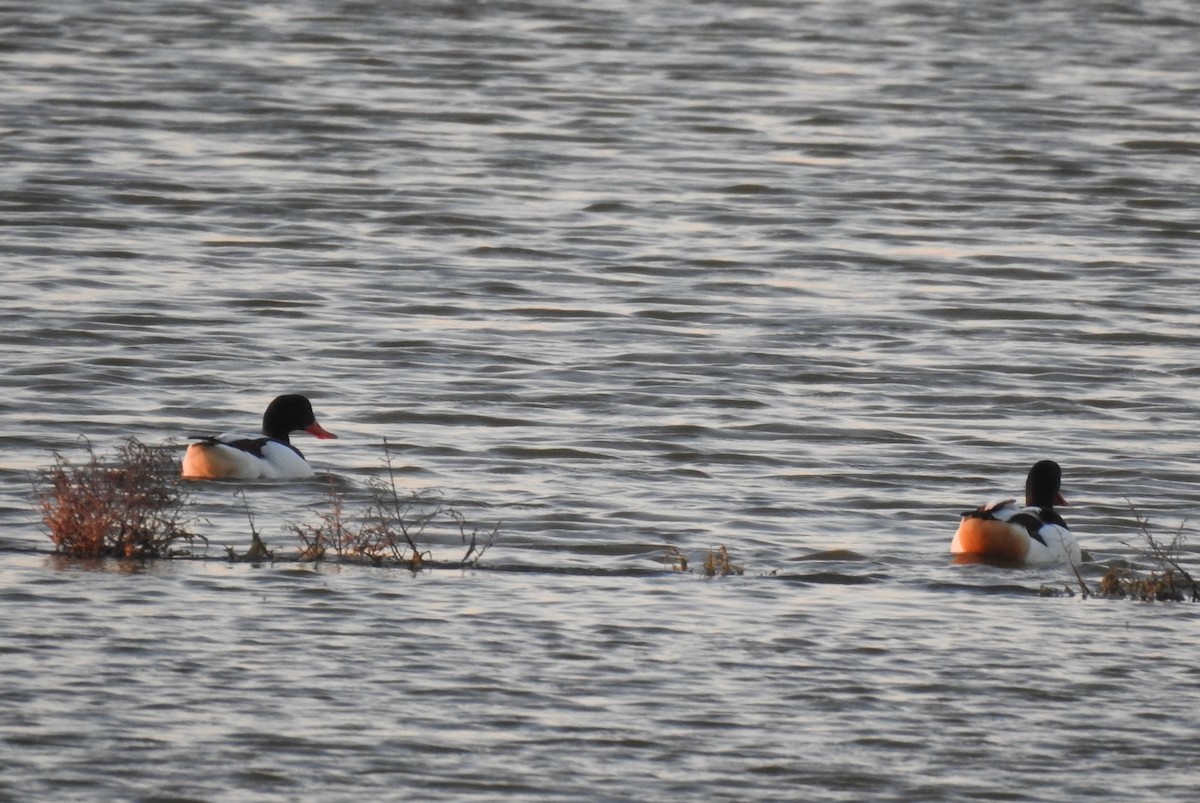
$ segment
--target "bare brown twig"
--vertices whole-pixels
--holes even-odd
[[[1169,542],[1160,541],[1151,531],[1149,518],[1141,515],[1127,499],[1145,546],[1126,545],[1137,550],[1141,559],[1151,564],[1151,569],[1140,571],[1126,565],[1113,565],[1101,579],[1097,596],[1113,598],[1127,598],[1144,601],[1200,601],[1200,585],[1182,565],[1180,559],[1186,540],[1182,523]]]
[[[364,559],[376,564],[392,562],[417,571],[433,558],[432,553],[421,546],[429,529],[444,520],[456,530],[466,550],[459,562],[462,566],[475,566],[498,535],[499,524],[483,537],[477,528],[472,528],[463,514],[443,503],[441,493],[431,490],[416,490],[405,495],[401,493],[389,445],[386,438],[383,442],[386,479],[372,478],[368,483],[370,499],[360,514],[347,517],[344,510],[344,501],[331,481],[329,510],[318,514],[316,523],[291,523],[287,526],[303,543],[301,558],[305,560],[322,560],[330,550],[340,559]]]

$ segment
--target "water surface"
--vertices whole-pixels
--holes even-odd
[[[1168,538],[1198,507],[1191,433],[1196,418],[1198,129],[1199,16],[1189,3],[713,2],[449,2],[296,4],[0,3],[0,217],[6,301],[0,308],[0,569],[5,579],[1,795],[13,800],[522,799],[1128,800],[1185,797],[1197,752],[1191,607],[1079,599],[1070,572],[951,565],[946,551],[960,511],[1020,491],[1028,465],[1047,456],[1064,465],[1069,522],[1095,560],[1082,571],[1093,582],[1111,560],[1138,559],[1134,507]],[[54,559],[31,504],[30,473],[88,439],[103,452],[127,437],[181,444],[189,433],[253,429],[273,395],[306,392],[337,441],[300,441],[322,478],[243,488],[257,526],[281,557],[296,545],[284,525],[326,509],[330,475],[350,506],[365,504],[389,442],[403,488],[434,489],[481,527],[501,523],[501,537],[474,570],[225,564],[223,545],[248,546],[247,512],[231,484],[199,483],[192,490],[210,548],[200,559],[140,567]],[[696,569],[722,544],[746,573],[708,581]],[[452,561],[462,547],[447,536],[429,546]],[[669,547],[689,557],[690,573],[671,571]]]

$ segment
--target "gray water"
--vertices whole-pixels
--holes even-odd
[[[1193,606],[1081,599],[1069,570],[952,565],[947,549],[961,510],[1021,490],[1029,464],[1050,457],[1064,465],[1068,521],[1093,559],[1081,572],[1094,582],[1114,560],[1139,560],[1136,511],[1167,539],[1200,507],[1195,450],[1200,147],[1200,10],[1189,2],[459,2],[405,3],[0,3],[0,255],[0,550],[1,798],[9,800],[1032,800],[1191,799],[1200,747]],[[128,438],[181,445],[190,433],[254,429],[268,400],[281,392],[306,392],[337,441],[297,440],[321,476],[306,482],[190,485],[207,550],[190,559],[144,565],[56,558],[32,504],[31,476],[58,451],[78,457],[83,437],[102,452]],[[403,488],[432,492],[499,537],[475,568],[419,571],[296,561],[288,524],[327,510],[330,479],[353,508],[385,472],[385,438]],[[248,547],[247,508],[278,561],[228,564],[223,546]],[[704,578],[704,557],[723,544],[744,575]],[[429,548],[452,563],[462,546],[447,536]]]

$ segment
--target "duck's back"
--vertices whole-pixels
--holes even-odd
[[[1024,562],[1029,551],[1030,539],[1022,528],[1009,522],[1021,510],[1012,499],[991,502],[963,516],[951,544],[951,553],[957,555],[978,555],[1002,561]]]

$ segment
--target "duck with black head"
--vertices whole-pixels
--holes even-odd
[[[1060,563],[1079,564],[1083,558],[1080,546],[1061,515],[1055,509],[1055,505],[1068,505],[1061,492],[1062,468],[1053,460],[1043,460],[1034,464],[1027,477],[1025,506],[1019,505],[1015,499],[997,500],[962,514],[962,519],[951,545],[951,552],[957,562],[988,562],[1002,565],[1031,566],[1051,565]]]
[[[193,479],[292,479],[312,476],[314,471],[302,454],[289,440],[293,432],[306,432],[320,439],[337,438],[318,424],[309,399],[297,393],[275,397],[264,413],[261,435],[226,434],[211,436],[191,436],[196,442],[189,445],[182,462],[182,477]]]

